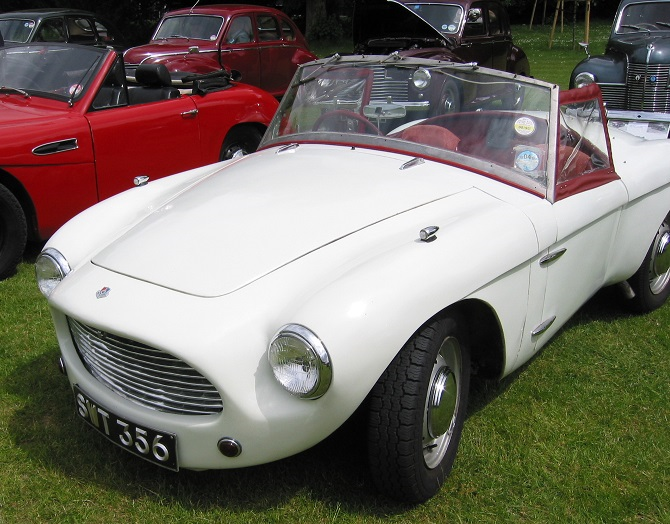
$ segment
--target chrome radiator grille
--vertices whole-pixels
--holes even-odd
[[[603,100],[608,109],[618,110],[622,110],[626,109],[626,86],[621,84],[616,85],[608,84],[600,84]]]
[[[626,109],[640,111],[659,112],[670,113],[670,90],[668,89],[670,73],[670,66],[666,64],[630,64],[627,77],[628,97],[627,105]]]
[[[399,80],[386,77],[387,68],[373,68],[373,84],[370,96],[370,101],[386,102],[390,96],[393,102],[409,102],[409,78]]]
[[[95,329],[68,318],[70,329],[76,349],[85,367],[97,380],[122,397],[152,409],[173,414],[202,415],[220,413],[223,409],[222,400],[218,392],[210,382],[197,371],[181,360],[162,351],[140,343]]]

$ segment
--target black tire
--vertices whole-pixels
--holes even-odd
[[[642,264],[635,274],[628,281],[635,293],[635,297],[630,302],[633,309],[638,312],[650,312],[662,306],[667,300],[670,293],[670,215],[668,215],[660,226]]]
[[[368,430],[368,452],[372,477],[378,489],[393,499],[416,503],[423,502],[435,495],[450,472],[455,459],[465,418],[470,378],[470,357],[464,338],[454,317],[447,317],[428,324],[406,344],[379,379],[370,394]]]
[[[240,154],[245,155],[256,151],[262,138],[262,133],[256,127],[247,125],[248,126],[238,127],[231,129],[226,137],[222,146],[219,159],[220,161],[232,159],[236,155]]]
[[[461,111],[461,95],[458,86],[452,81],[446,81],[441,90],[439,100],[435,110],[431,116],[438,116],[444,114],[456,113]]]
[[[0,184],[0,281],[14,274],[17,266],[24,252],[27,240],[27,224],[25,215],[20,204],[13,194],[4,186]]]

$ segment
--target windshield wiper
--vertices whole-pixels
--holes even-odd
[[[627,28],[632,29],[638,31],[644,30],[650,33],[651,31],[647,28],[643,28],[639,26],[630,24],[623,24],[619,27],[623,28]]]
[[[666,27],[670,27],[670,23],[661,21],[658,21],[654,23],[657,24],[655,25]]]
[[[331,64],[340,60],[341,56],[337,53],[335,53],[327,60],[318,67],[307,76],[292,85],[291,88],[297,87],[305,84],[315,79],[318,72],[325,67]]]
[[[21,89],[15,87],[7,86],[0,86],[0,93],[4,93],[11,94],[11,93],[18,94],[22,95],[25,98],[30,98],[30,97],[29,93]]]

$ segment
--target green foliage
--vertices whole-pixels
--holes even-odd
[[[342,39],[345,33],[343,26],[338,17],[334,15],[320,18],[310,24],[310,28],[307,37],[310,41],[317,41],[336,42]]]

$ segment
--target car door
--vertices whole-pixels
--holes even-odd
[[[615,173],[612,161],[603,107],[595,89],[577,89],[562,93],[560,104],[560,125],[555,176],[550,188],[553,195],[552,213],[556,223],[556,241],[545,250],[534,269],[534,278],[546,283],[541,323],[530,327],[526,335],[538,347],[551,337],[605,282],[612,249],[622,210],[628,202],[628,194],[624,184]]]
[[[491,1],[487,6],[487,32],[490,38],[491,60],[491,66],[497,70],[507,71],[508,58],[511,50],[512,41],[508,18],[504,9],[501,5]]]
[[[257,13],[256,17],[260,60],[260,87],[276,96],[284,93],[295,71],[292,61],[295,46],[288,46],[282,37],[279,21],[272,14]]]
[[[484,67],[492,67],[492,43],[488,34],[487,19],[487,4],[484,2],[473,2],[465,14],[465,22],[464,22],[460,44],[454,50],[457,55],[466,62],[475,62]]]
[[[224,31],[220,44],[221,63],[230,71],[235,70],[241,73],[241,81],[256,86],[261,86],[261,65],[257,39],[254,29],[254,22],[252,16],[248,14],[232,16]]]
[[[190,96],[135,105],[127,105],[127,95],[107,104],[94,104],[86,115],[90,126],[93,141],[98,189],[98,196],[100,200],[132,187],[134,177],[144,175],[154,179],[189,169],[201,165],[203,156],[200,147],[199,120],[196,105]],[[115,67],[124,68],[119,60],[109,73],[99,93],[113,83]]]

